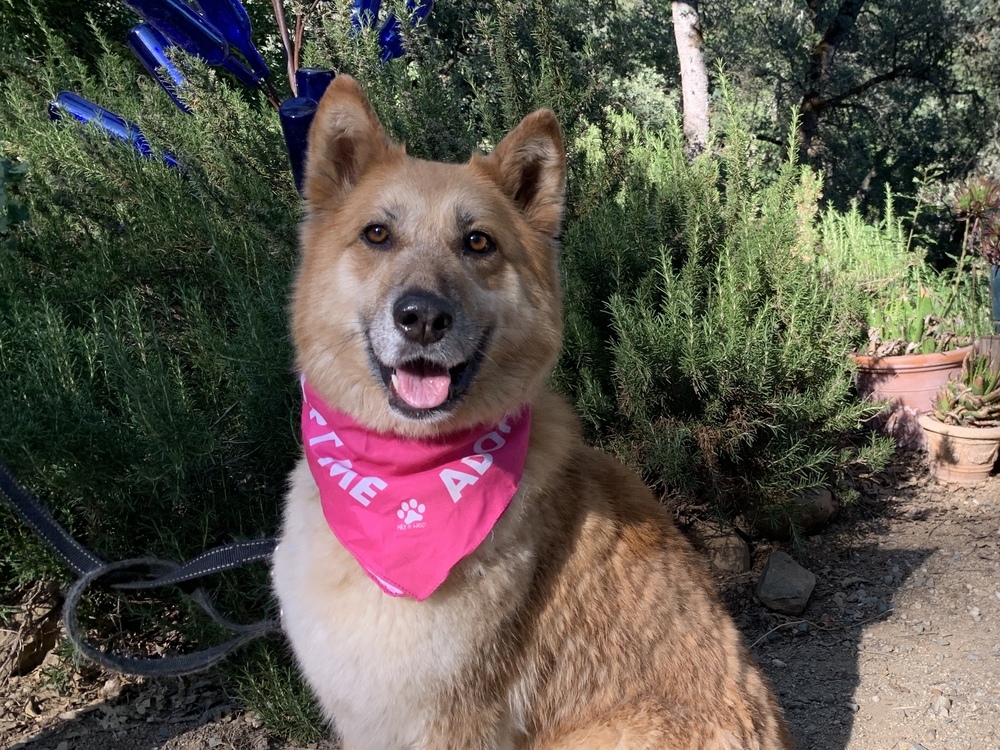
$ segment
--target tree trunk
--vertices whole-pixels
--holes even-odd
[[[708,140],[709,122],[708,76],[701,49],[702,41],[701,29],[698,14],[697,0],[672,1],[672,19],[679,60],[682,90],[683,126],[686,140],[688,156],[692,159],[704,151]]]
[[[805,89],[799,109],[800,156],[801,162],[814,164],[818,161],[819,153],[817,140],[820,114],[828,103],[824,96],[837,47],[842,43],[854,26],[865,0],[843,0],[835,16],[813,49],[806,75]],[[814,29],[818,35],[821,31],[817,26],[819,11],[817,0],[810,0],[809,6],[813,16]]]

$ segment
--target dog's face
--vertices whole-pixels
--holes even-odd
[[[306,172],[307,214],[301,230],[302,254],[291,307],[298,366],[321,396],[372,429],[409,436],[431,435],[493,421],[532,398],[555,362],[562,339],[557,244],[564,203],[565,164],[558,124],[550,111],[539,111],[529,116],[486,157],[476,155],[464,166],[412,160],[401,146],[390,141],[359,87],[349,76],[339,76],[325,94],[310,133]]]

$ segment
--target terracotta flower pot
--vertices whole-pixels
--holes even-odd
[[[965,347],[955,350],[939,353],[875,357],[854,354],[850,355],[857,365],[856,383],[860,392],[872,400],[891,400],[890,405],[879,418],[879,427],[887,434],[894,437],[900,447],[918,449],[926,447],[924,435],[917,418],[933,409],[934,396],[948,380],[960,374],[962,361],[972,347]]]
[[[1000,452],[1000,427],[971,427],[951,425],[940,422],[930,414],[920,415],[918,420],[925,433],[931,471],[940,480],[952,483],[973,484],[984,481],[992,472]]]

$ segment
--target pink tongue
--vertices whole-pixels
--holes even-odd
[[[402,400],[411,407],[418,409],[429,409],[439,406],[447,400],[451,379],[446,371],[440,374],[426,373],[422,374],[406,369],[395,369],[396,378],[395,387],[397,393]]]

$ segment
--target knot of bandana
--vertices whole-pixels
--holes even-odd
[[[530,429],[530,407],[495,424],[430,439],[409,439],[373,432],[327,404],[302,378],[303,402],[301,425],[305,455],[320,494],[322,510],[331,530],[374,582],[388,594],[425,600],[442,584],[454,566],[484,540],[508,506],[520,483],[527,453]]]

